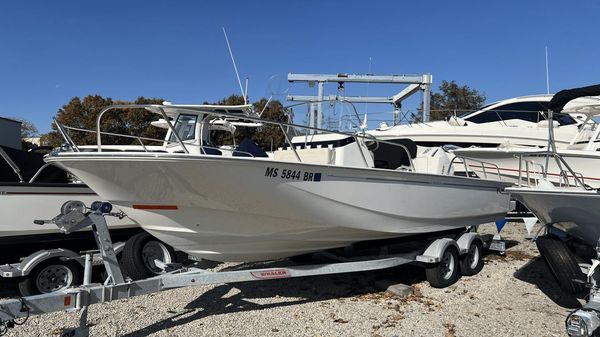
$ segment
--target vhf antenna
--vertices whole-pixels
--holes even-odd
[[[247,99],[246,95],[247,93],[243,88],[239,74],[234,57],[232,51],[228,38],[226,31],[224,27],[222,27],[222,28],[228,48],[229,52],[233,65],[236,75],[239,86],[244,100],[244,104],[247,104]]]
[[[546,78],[547,94],[550,94],[550,89],[549,74],[548,55],[548,48],[546,45],[545,50],[545,58],[546,74]]]

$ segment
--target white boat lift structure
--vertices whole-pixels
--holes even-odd
[[[304,102],[309,104],[309,125],[313,127],[321,128],[322,117],[323,113],[322,106],[322,102],[342,101],[350,103],[376,103],[391,104],[394,108],[394,125],[398,123],[398,116],[402,101],[419,91],[423,92],[422,102],[423,112],[423,121],[429,121],[432,74],[414,75],[384,75],[362,74],[296,74],[290,73],[288,76],[288,82],[307,82],[310,88],[317,84],[318,91],[317,96],[287,95],[287,100],[291,101]],[[409,85],[394,95],[386,97],[352,96],[324,95],[324,85],[327,83],[338,83],[338,89],[343,89],[345,83],[367,83]]]
[[[155,262],[168,272],[158,276],[137,280],[130,280],[125,277],[118,262],[106,223],[105,216],[111,216],[112,205],[104,202],[94,202],[89,209],[81,201],[70,201],[61,206],[61,213],[51,220],[35,222],[54,223],[63,233],[68,234],[87,227],[91,227],[105,268],[108,276],[104,284],[91,284],[91,277],[93,252],[88,252],[85,257],[84,285],[55,292],[0,301],[0,336],[25,323],[30,315],[39,315],[60,311],[81,311],[79,327],[61,330],[60,337],[89,337],[87,321],[88,306],[94,304],[154,293],[170,289],[205,284],[242,282],[376,270],[388,268],[410,263],[418,263],[425,266],[428,282],[435,287],[446,287],[456,282],[461,275],[476,275],[483,267],[483,241],[477,233],[469,231],[449,237],[439,237],[415,241],[418,245],[405,253],[346,259],[341,262],[307,265],[294,265],[281,268],[266,268],[213,272],[194,267],[183,267],[177,264],[167,264],[157,260]]]

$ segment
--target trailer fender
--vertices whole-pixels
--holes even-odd
[[[37,252],[29,255],[23,261],[19,263],[17,268],[21,273],[13,273],[13,277],[23,276],[27,276],[35,267],[41,263],[50,259],[61,258],[73,259],[79,262],[83,267],[84,263],[80,255],[72,251],[67,249],[57,248],[58,249],[42,250]]]
[[[416,258],[417,261],[425,263],[437,263],[441,261],[441,258],[448,246],[453,246],[460,251],[460,249],[455,240],[448,238],[440,238],[432,242],[420,256],[419,254]]]
[[[481,240],[478,234],[476,233],[469,232],[467,233],[462,234],[456,242],[458,246],[459,251],[459,255],[462,255],[467,253],[471,245],[474,240]]]

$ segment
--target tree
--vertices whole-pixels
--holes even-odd
[[[279,147],[282,147],[286,140],[282,130],[279,126],[271,124],[266,124],[254,134],[253,139],[256,143],[264,149],[269,151],[271,150],[275,150]],[[273,121],[282,122],[292,122],[289,121],[284,108],[281,102],[277,100],[270,101],[268,106],[266,106],[268,99],[263,98],[254,104],[255,110],[262,113],[261,118]]]
[[[162,104],[163,99],[139,97],[133,102],[123,101],[115,101],[110,98],[97,95],[89,95],[81,99],[77,97],[73,98],[57,112],[56,121],[70,127],[96,131],[97,116],[106,107],[110,105],[141,104]],[[164,139],[167,130],[151,126],[151,122],[160,118],[155,114],[140,108],[136,109],[115,109],[109,111],[102,117],[100,131],[105,132],[157,139]],[[278,126],[266,124],[256,130],[245,128],[238,129],[234,136],[237,145],[246,136],[250,136],[257,144],[267,150],[282,146],[285,141],[285,137]],[[266,108],[267,99],[263,98],[254,103],[255,110],[259,112],[264,111],[261,117],[265,119],[277,121],[288,121],[282,104],[276,100],[271,101]],[[93,145],[97,143],[96,133],[71,130],[68,134],[77,145]],[[51,132],[42,136],[42,141],[46,144],[53,146],[59,146],[64,141],[55,124],[53,123]],[[102,135],[102,144],[140,144],[136,139],[109,135]],[[216,131],[212,138],[214,145],[231,144],[231,135],[221,131]],[[215,103],[219,105],[240,105],[244,104],[243,96],[231,95]],[[145,145],[153,144],[144,140]]]
[[[100,128],[101,132],[140,136],[149,138],[160,139],[164,138],[166,130],[154,127],[149,124],[157,119],[157,115],[142,109],[115,109],[107,112],[102,118]],[[121,101],[114,101],[110,98],[105,98],[98,95],[88,95],[81,100],[78,96],[73,98],[57,112],[56,121],[67,126],[96,131],[97,116],[106,106],[117,104],[129,104],[133,102]],[[97,144],[96,132],[72,131],[68,133],[77,145],[88,145]],[[42,137],[44,141],[53,146],[58,146],[64,141],[59,133],[55,123],[53,123],[51,132]],[[125,137],[102,135],[102,142],[113,144],[140,144],[134,139]],[[139,97],[133,104],[161,104],[163,99]]]
[[[430,112],[430,120],[441,120],[455,113],[459,113],[466,110],[475,110],[481,107],[484,103],[486,99],[485,93],[481,93],[474,89],[470,88],[466,85],[460,86],[454,81],[442,81],[442,83],[439,87],[440,92],[432,93],[431,97]]]
[[[279,127],[275,125],[264,123],[263,126],[257,129],[244,128],[236,130],[234,137],[236,144],[240,143],[244,137],[248,136],[262,148],[268,151],[283,146],[285,140],[285,136]],[[255,111],[262,113],[261,118],[273,121],[284,122],[288,122],[283,105],[277,100],[270,100],[263,98],[253,104]],[[242,96],[236,95],[232,95],[213,103],[219,105],[240,105],[244,104],[244,100]],[[215,144],[221,144],[231,139],[231,135],[221,131],[216,131],[212,139]]]

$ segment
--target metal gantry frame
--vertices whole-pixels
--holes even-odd
[[[419,91],[423,92],[422,102],[423,112],[423,121],[429,121],[432,74],[412,75],[383,75],[361,74],[297,74],[289,73],[288,78],[289,83],[298,82],[307,82],[311,88],[317,85],[317,96],[293,95],[288,95],[286,100],[290,101],[305,102],[309,103],[309,125],[317,128],[321,128],[323,114],[322,103],[326,101],[337,101],[341,98],[337,95],[324,95],[324,85],[327,83],[337,83],[341,88],[346,83],[366,83],[389,84],[408,84],[408,86],[399,92],[391,96],[385,97],[355,96],[344,96],[343,98],[346,102],[359,103],[379,103],[390,104],[394,106],[394,124],[398,124],[398,112],[403,100]]]

